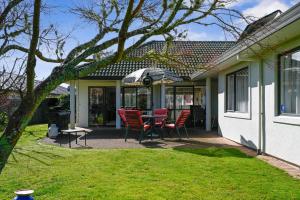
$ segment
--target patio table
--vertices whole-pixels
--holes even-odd
[[[76,128],[74,129],[61,130],[61,134],[67,133],[68,135],[69,148],[71,148],[71,134],[74,133],[75,133],[76,139],[76,144],[78,143],[77,136],[77,135],[79,132],[83,132],[84,133],[85,145],[85,146],[87,145],[86,138],[87,140],[86,134],[92,131],[93,130],[78,127],[74,127]],[[60,144],[61,146],[61,141]]]
[[[162,138],[163,138],[161,133],[157,134],[157,131],[156,133],[154,126],[155,128],[155,119],[157,119],[161,118],[165,119],[169,116],[165,115],[142,115],[141,117],[145,119],[149,119],[151,127],[150,133],[152,133],[151,136],[154,136],[152,135],[156,136],[160,135],[161,137]],[[152,140],[152,137],[151,138]]]

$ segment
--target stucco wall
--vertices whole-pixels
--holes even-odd
[[[219,104],[218,108],[219,114],[218,113],[219,129],[219,134],[224,137],[242,144],[252,148],[256,149],[258,145],[258,99],[259,101],[258,92],[258,85],[257,85],[259,69],[257,62],[251,63],[244,63],[233,67],[228,70],[224,71],[219,74],[218,91],[218,98]],[[250,87],[248,93],[249,91],[249,96],[248,113],[244,114],[238,113],[230,113],[225,111],[225,104],[226,78],[226,74],[248,66],[249,68],[249,83]]]
[[[282,159],[295,164],[300,165],[300,117],[284,116],[278,115],[277,103],[278,97],[277,89],[278,65],[277,57],[280,53],[300,46],[300,39],[296,39],[281,45],[279,49],[277,49],[263,58],[264,87],[265,95],[265,126],[263,138],[262,150],[268,154]],[[248,65],[246,63],[231,67],[230,70],[224,71],[219,74],[219,96],[219,124],[220,134],[227,138],[251,147],[257,147],[258,143],[258,137],[259,123],[258,119],[259,105],[259,92],[258,88],[259,66],[259,61],[253,61],[249,64],[250,68],[250,88],[251,93],[250,104],[250,118],[245,118],[245,119],[226,116],[224,111],[225,105],[225,75],[230,71],[234,71],[240,67]]]

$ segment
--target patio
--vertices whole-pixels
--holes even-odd
[[[124,140],[125,129],[105,128],[94,128],[91,133],[87,133],[87,146],[84,145],[84,134],[78,133],[78,144],[76,144],[76,136],[71,134],[71,146],[75,149],[133,149],[154,148],[165,149],[169,148],[178,149],[197,149],[213,147],[233,148],[238,149],[250,157],[255,157],[285,171],[291,176],[300,180],[300,168],[278,159],[267,155],[257,155],[255,151],[232,141],[218,135],[216,131],[207,131],[194,128],[188,129],[189,135],[189,139],[184,137],[180,140],[174,133],[169,137],[165,137],[163,140],[158,137],[153,138],[153,141],[149,138],[145,139],[141,144],[136,140],[137,134],[130,132],[126,143]],[[60,146],[60,145],[64,148],[69,148],[69,142],[68,135],[65,134],[56,139],[51,139],[47,137],[40,140],[42,143],[46,143],[51,145]]]
[[[75,134],[71,134],[71,144],[72,148],[81,148],[104,149],[116,149],[145,148],[196,148],[219,147],[238,147],[244,149],[248,155],[254,156],[255,152],[244,147],[236,143],[219,136],[218,136],[216,131],[209,132],[195,128],[188,129],[189,139],[187,139],[183,134],[181,140],[173,132],[169,137],[166,133],[164,139],[160,139],[159,137],[154,137],[152,141],[150,138],[145,138],[141,144],[139,144],[139,141],[135,138],[139,135],[133,132],[129,132],[129,134],[127,142],[124,141],[125,129],[105,128],[96,128],[91,132],[87,134],[87,146],[84,145],[84,133],[78,133],[78,144],[76,144],[76,138]],[[69,148],[69,142],[68,135],[64,134],[55,139],[51,139],[47,137],[41,140],[44,142],[49,144]]]

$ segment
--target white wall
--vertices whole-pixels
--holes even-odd
[[[300,45],[300,39],[297,39],[284,44],[280,48],[266,56],[263,60],[264,86],[265,94],[265,126],[263,138],[262,151],[268,154],[298,165],[300,165],[300,117],[284,116],[279,116],[277,110],[277,102],[278,98],[277,87],[277,69],[278,71],[277,57],[279,53],[292,49]],[[250,92],[251,92],[249,116],[244,118],[237,116],[231,116],[224,112],[225,104],[225,75],[230,72],[247,65],[247,63],[241,64],[232,67],[228,70],[219,73],[218,96],[219,104],[219,125],[220,132],[224,137],[254,148],[258,147],[258,140],[259,120],[258,116],[259,108],[259,92],[258,88],[259,66],[259,61],[254,61],[249,64],[250,68]]]
[[[224,71],[219,74],[218,91],[218,99],[219,103],[218,110],[219,134],[224,137],[242,144],[255,149],[258,147],[258,104],[259,100],[258,91],[258,85],[257,85],[259,69],[258,67],[258,63],[244,63],[233,67],[228,70]],[[226,74],[248,66],[249,68],[249,86],[250,84],[249,93],[249,97],[248,112],[250,112],[246,114],[236,113],[231,113],[225,112],[225,106]]]
[[[277,98],[278,94],[277,89],[278,82],[277,81],[278,72],[277,60],[277,56],[278,55],[274,54],[267,57],[264,61],[264,74],[265,96],[265,115],[266,113],[265,122],[265,151],[266,153],[285,160],[295,164],[300,165],[300,117],[284,116],[278,115],[277,102]],[[286,44],[286,45],[282,47],[281,51],[285,51],[300,46],[300,39],[290,44]]]

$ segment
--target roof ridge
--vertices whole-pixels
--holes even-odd
[[[210,41],[208,40],[190,40],[186,41],[180,40],[175,40],[171,42],[208,42],[206,43],[212,42],[210,43],[215,42],[235,42],[237,41],[232,41],[234,40],[230,41],[215,40]],[[159,40],[153,40],[151,41],[150,41],[144,44],[144,45],[147,44],[157,42],[165,42],[167,41]]]

